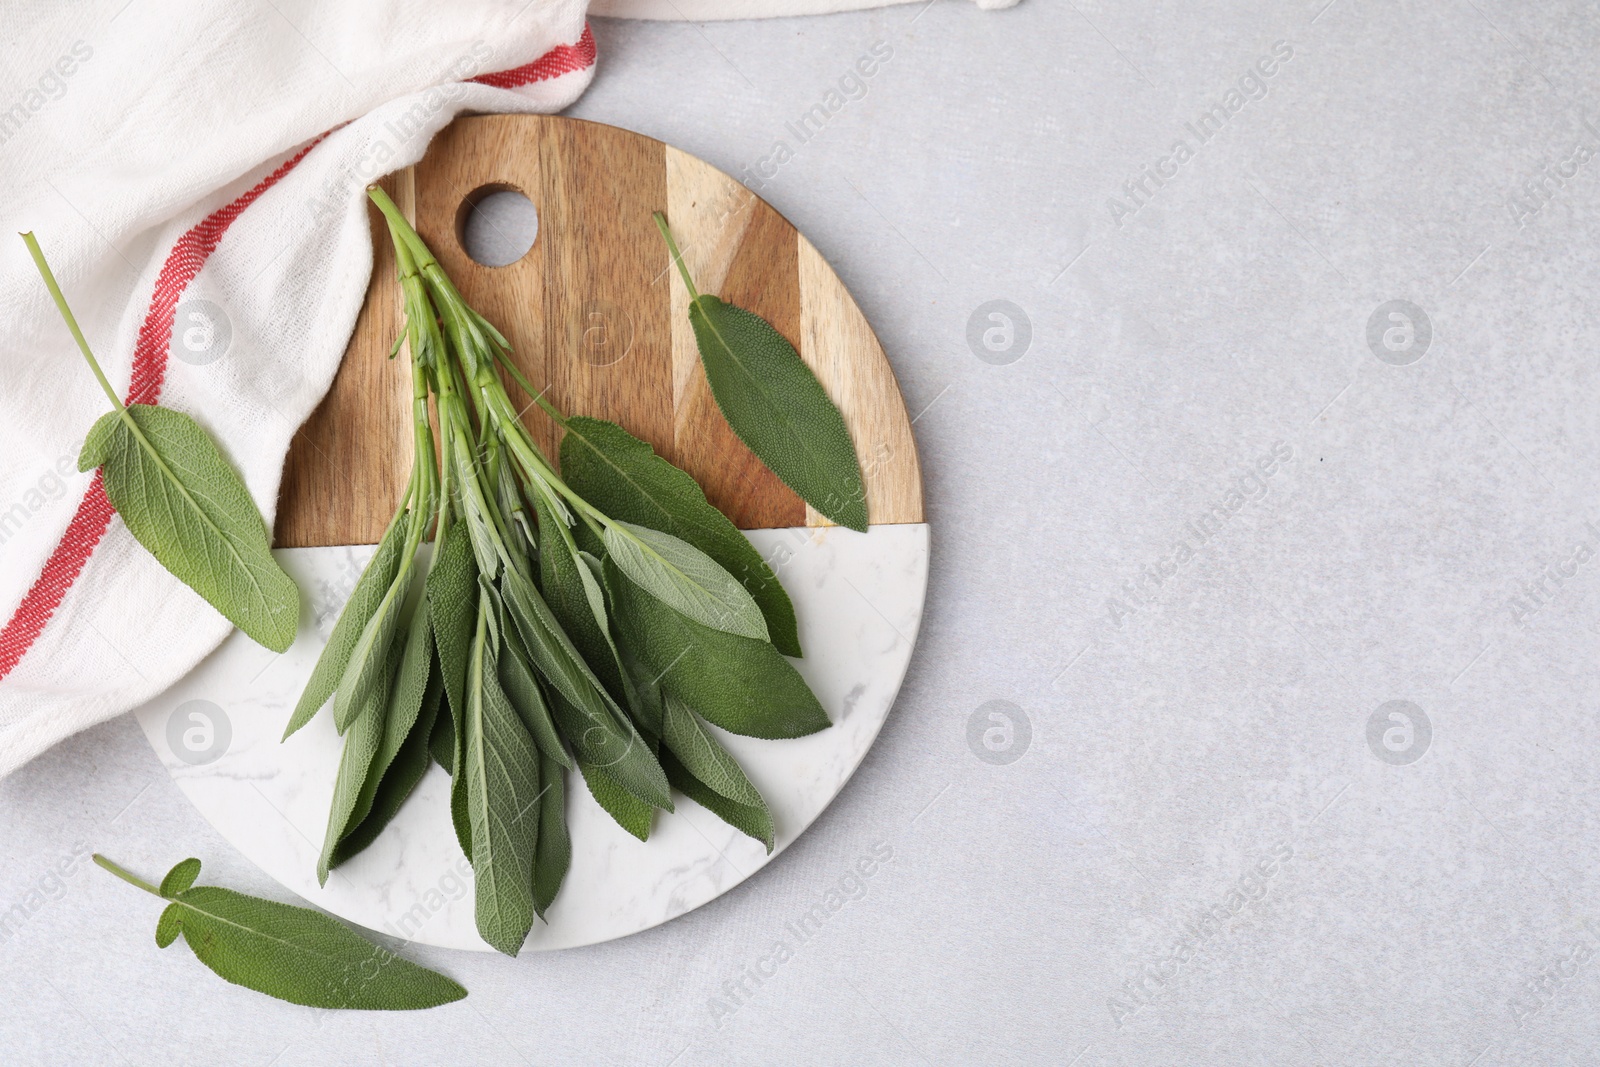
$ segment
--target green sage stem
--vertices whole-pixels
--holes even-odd
[[[509,358],[503,353],[496,353],[496,357],[501,366],[510,374],[519,386],[552,420],[565,427],[568,421],[567,416],[544,396],[546,390],[536,391],[528,380]]]
[[[125,405],[107,379],[92,352],[42,252],[41,248],[32,232],[20,234],[58,309],[86,360],[104,391],[115,407],[121,411]]]
[[[164,896],[158,887],[140,878],[98,853],[93,853],[92,858],[95,863],[119,878],[151,894],[159,897]]]
[[[149,457],[170,480],[179,493],[198,511],[203,511],[185,484],[171,469],[162,455],[151,443],[108,381],[92,352],[33,234],[29,232],[20,234],[59,311],[102,388],[127,427]]]
[[[652,215],[668,247],[670,255],[681,273],[692,302],[697,302],[700,298],[689,272],[663,214],[658,211]]]

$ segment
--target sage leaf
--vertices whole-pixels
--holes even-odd
[[[609,621],[609,611],[599,559],[587,551],[578,550],[574,568],[582,589],[583,600],[601,636],[601,651],[597,657],[605,671],[605,681],[617,704],[631,709],[637,717],[630,720],[630,725],[637,726],[641,715],[654,736],[659,736],[659,724],[642,703],[641,696],[623,662],[620,649],[615,641]]]
[[[616,628],[615,645],[632,698],[632,706],[637,723],[652,738],[659,739],[664,731],[663,701],[659,683],[660,673],[649,667],[629,642],[628,629],[619,624]],[[613,588],[616,583],[628,581],[615,568],[585,553],[584,557],[602,584],[614,619],[618,608],[618,601]]]
[[[192,886],[201,862],[191,858],[173,867],[158,889],[97,854],[94,861],[120,878],[169,901],[158,921],[155,937],[160,948],[169,946],[180,933],[198,958],[217,975],[230,982],[288,1002],[310,1007],[379,1010],[407,1010],[433,1007],[465,998],[466,990],[452,980],[391,953],[321,912],[249,896],[218,886]]]
[[[385,686],[390,670],[390,652],[393,647],[411,584],[413,565],[402,548],[402,559],[397,573],[359,637],[334,695],[333,708],[335,728],[342,734],[348,729],[359,708],[364,707],[372,690]]]
[[[606,627],[605,640],[616,666],[624,703],[633,714],[633,722],[653,740],[658,740],[661,732],[661,715],[658,695],[651,679],[641,673],[644,669],[634,656],[631,662],[617,641],[610,625],[610,599],[606,591],[602,561],[587,551],[580,550],[578,554],[586,593],[596,617]]]
[[[611,559],[626,576],[662,602],[704,626],[762,641],[769,640],[764,617],[746,588],[707,555],[681,539],[662,532],[619,521],[605,529],[604,544]]]
[[[764,802],[758,806],[740,804],[713,790],[687,771],[675,756],[669,751],[662,754],[662,763],[674,787],[730,825],[763,844],[770,855],[774,848],[775,838],[771,815]]]
[[[169,907],[164,909],[159,916],[155,933],[155,938],[158,948],[168,948],[182,932],[182,926],[178,909]]]
[[[473,545],[475,557],[480,571],[492,579],[498,574],[501,550],[503,545],[496,528],[490,517],[493,498],[485,493],[479,478],[479,471],[472,453],[463,443],[455,449],[456,468],[455,475],[460,490],[458,496],[463,512],[462,524],[466,527]],[[465,419],[464,413],[459,417]]]
[[[355,829],[349,831],[337,846],[332,865],[337,866],[369,846],[397,814],[427,770],[430,760],[429,745],[435,724],[441,718],[448,722],[448,714],[440,715],[443,691],[442,679],[436,669],[430,673],[427,691],[414,726],[383,775],[369,806],[368,812]]]
[[[536,496],[535,505],[538,521],[538,556],[540,589],[551,611],[583,659],[614,699],[620,702],[624,695],[621,675],[606,625],[603,598],[596,604],[563,517],[557,513],[541,498]]]
[[[452,706],[459,709],[465,706],[466,676],[479,593],[477,570],[468,535],[459,522],[448,527],[435,548],[437,555],[425,582],[425,594],[447,696]]]
[[[583,759],[604,766],[631,794],[655,806],[671,810],[670,794],[664,773],[622,709],[613,700],[578,653],[540,595],[525,578],[509,567],[502,578],[505,602],[536,668],[551,684],[549,702],[559,727]]]
[[[580,760],[579,767],[586,784],[597,803],[627,832],[641,841],[648,840],[655,808],[633,795],[603,768]]]
[[[272,556],[268,529],[242,479],[210,436],[189,415],[159,406],[136,404],[107,413],[94,424],[79,456],[80,471],[100,467],[106,495],[136,540],[164,566],[254,640],[276,652],[286,651],[296,636],[300,609],[298,589]]]
[[[165,567],[253,639],[276,652],[286,651],[297,634],[300,605],[297,587],[271,555],[269,529],[243,481],[212,438],[189,415],[149,405],[125,406],[98,364],[32,232],[20,235],[57,309],[114,410],[91,426],[78,460],[81,472],[100,466],[105,494],[135,538]]]
[[[661,761],[672,785],[736,828],[763,843],[769,855],[774,848],[775,838],[770,810],[760,794],[731,755],[719,743],[692,709],[669,692],[665,694],[665,731],[663,741],[668,751]]]
[[[867,530],[868,516],[860,465],[842,415],[788,339],[759,316],[712,296],[698,294],[662,216],[657,212],[655,219],[681,272],[691,298],[688,312],[711,393],[730,427],[761,461],[795,492],[833,522],[860,531]]]
[[[657,790],[667,782],[652,748],[624,713],[618,725],[599,724],[587,714],[578,710],[559,690],[552,687],[547,690],[548,705],[564,737],[569,740],[579,763],[602,769],[609,778],[642,803],[672,811],[670,794]]]
[[[623,577],[610,559],[606,561],[608,585],[617,601],[615,617],[627,647],[655,674],[662,688],[673,693],[711,723],[737,734],[772,739],[802,737],[831,725],[823,708],[794,667],[771,644],[705,627],[670,609]]]
[[[391,771],[403,751],[417,748],[411,737],[416,732],[431,685],[436,681],[431,670],[435,656],[431,630],[424,605],[419,604],[412,618],[404,646],[398,645],[399,662],[382,717],[382,735],[378,748],[371,759],[355,803],[340,831],[340,838],[326,854],[327,867],[333,868],[365,848],[396,812],[415,782],[410,765],[392,777]],[[377,819],[372,818],[377,797],[388,786],[384,811]],[[426,734],[421,744],[424,770],[426,765]],[[415,753],[408,753],[410,762],[415,764]],[[431,731],[431,717],[426,728]]]
[[[332,866],[338,845],[348,831],[359,823],[363,813],[358,813],[362,797],[373,774],[373,763],[383,742],[389,678],[399,658],[397,647],[375,683],[367,688],[345,735],[324,841],[317,868],[318,884],[325,885]]]
[[[655,675],[625,644],[619,643],[619,648],[633,697],[633,708],[637,723],[648,736],[658,739],[663,735],[664,717],[661,692],[655,682]]]
[[[459,845],[469,862],[473,861],[472,824],[469,804],[470,800],[467,778],[465,773],[466,747],[465,723],[466,711],[462,709],[462,725],[455,730],[455,753],[453,760],[452,788],[450,798],[450,815]]]
[[[539,778],[538,753],[530,735],[507,700],[498,682],[489,624],[493,606],[487,586],[480,595],[477,626],[468,669],[463,775],[466,781],[473,850],[472,858],[476,887],[475,912],[478,932],[492,947],[516,957],[533,923],[533,869],[535,836],[538,824]]]
[[[733,758],[712,735],[693,710],[668,691],[665,695],[664,744],[694,777],[719,794],[745,806],[766,808],[762,797]]]
[[[191,887],[201,870],[201,860],[191,857],[176,864],[163,879],[158,888],[161,896],[171,897]]]
[[[543,755],[564,768],[572,767],[572,759],[564,748],[519,635],[514,628],[502,628],[503,639],[499,667],[502,687],[513,707],[518,713]]]
[[[610,641],[609,628],[607,622],[608,616],[602,582],[598,575],[599,558],[588,552],[580,550],[577,554],[575,570],[579,578],[585,601],[595,622],[607,639],[607,643],[615,654],[614,644]]]
[[[364,630],[398,573],[406,529],[402,511],[393,519],[346,602],[300,698],[284,734],[285,740],[311,720],[331,696],[344,673],[352,653]]]
[[[468,535],[459,522],[449,526],[435,544],[435,559],[424,585],[452,727],[449,734],[452,741],[449,768],[452,775],[451,806],[452,819],[462,851],[470,860],[473,854],[466,782],[462,773],[464,720],[466,712],[466,678],[479,592],[476,565]]]
[[[433,1007],[464,998],[466,991],[453,981],[383,949],[320,912],[253,897],[220,887],[200,886],[183,891],[167,908],[169,925],[175,923],[198,958],[223,979],[292,1003],[314,1007],[377,1010],[411,1010]]]
[[[382,743],[373,760],[371,771],[352,817],[352,823],[360,823],[370,811],[379,782],[409,737],[419,717],[427,692],[434,655],[431,627],[425,610],[418,610],[412,619],[404,645],[395,645],[400,650],[398,668],[387,696]]]
[[[564,777],[561,765],[541,752],[541,778],[543,789],[540,800],[533,887],[535,912],[542,918],[558,893],[570,864],[571,843],[566,821]]]
[[[454,769],[455,731],[448,705],[448,701],[444,698],[442,672],[435,672],[440,688],[440,713],[434,719],[433,730],[428,742],[431,758],[441,766],[447,774],[452,774]]]
[[[560,449],[562,476],[575,491],[613,518],[673,534],[704,552],[742,583],[763,612],[771,641],[786,655],[801,656],[793,606],[777,577],[753,545],[722,512],[710,504],[696,480],[655,453],[652,447],[613,422],[581,416],[567,419]]]

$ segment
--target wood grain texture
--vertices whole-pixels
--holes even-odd
[[[870,523],[910,523],[923,521],[920,467],[909,420],[891,367],[863,314],[834,272],[807,239],[797,233],[799,290],[801,307],[800,353],[842,412],[862,468]],[[825,525],[829,522],[808,505],[806,525]]]
[[[437,136],[422,162],[384,182],[466,298],[508,337],[521,370],[563,410],[616,420],[696,478],[712,501],[744,529],[827,524],[745,449],[718,412],[705,380],[687,315],[688,296],[651,218],[664,209],[701,291],[717,294],[766,318],[793,343],[843,412],[863,467],[872,524],[923,522],[920,475],[911,429],[891,368],[859,309],[820,255],[785,219],[746,188],[703,162],[642,135],[587,122],[551,116],[478,116],[458,120]],[[376,543],[391,516],[410,469],[409,366],[386,358],[402,322],[390,240],[374,210],[375,261],[372,282],[343,364],[325,401],[297,435],[287,460],[275,534],[278,546]],[[461,224],[475,196],[500,187],[520,190],[539,210],[539,234],[527,256],[503,268],[478,265],[461,248]],[[523,416],[542,446],[554,452],[560,431],[532,405]]]
[[[285,463],[273,538],[278,547],[376,543],[381,537],[406,489],[411,459],[410,375],[404,355],[388,359],[393,340],[402,328],[394,252],[385,224],[375,207],[369,209],[374,245],[373,279],[340,368],[324,400],[295,435]],[[414,184],[409,169],[380,183],[409,217],[414,211]]]
[[[704,162],[671,148],[667,149],[668,199],[667,218],[698,290],[715,294],[766,318],[798,348],[800,323],[796,231],[767,204]],[[688,316],[689,292],[667,254],[668,273],[662,283],[670,287],[676,412],[673,461],[690,472],[715,471],[715,480],[700,479],[709,500],[741,528],[778,528],[806,525],[806,504],[745,447],[720,413],[706,379]]]

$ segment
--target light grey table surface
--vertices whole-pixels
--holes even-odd
[[[939,3],[815,19],[704,25],[595,22],[601,73],[572,113],[650,133],[738,174],[789,141],[789,157],[759,189],[829,257],[882,337],[916,421],[935,547],[927,612],[909,677],[877,747],[824,817],[769,869],[690,916],[614,944],[516,959],[417,949],[472,990],[467,1002],[417,1015],[340,1014],[293,1008],[220,983],[181,948],[154,948],[155,903],[82,862],[54,871],[80,845],[151,873],[193,853],[220,884],[283,896],[209,828],[171,783],[130,718],[77,736],[0,783],[0,906],[37,905],[0,946],[0,1063],[11,1064],[564,1064],[1589,1065],[1600,1045],[1600,776],[1594,751],[1600,695],[1599,293],[1600,113],[1593,108],[1600,12],[1584,2],[1309,0],[1031,0],[999,14]],[[804,145],[787,129],[880,41],[893,55]],[[873,851],[891,856],[863,880],[850,874]],[[821,904],[808,938],[791,927]]]

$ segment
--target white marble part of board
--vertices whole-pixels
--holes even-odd
[[[286,742],[280,741],[284,724],[373,546],[279,549],[275,554],[303,590],[302,629],[290,651],[277,656],[236,632],[185,679],[135,712],[144,733],[179,787],[223,837],[284,886],[321,908],[369,929],[434,946],[488,951],[474,928],[472,870],[458,847],[448,815],[449,777],[433,765],[393,821],[370,847],[333,871],[325,887],[314,877],[341,747],[327,710]],[[930,536],[926,524],[873,526],[865,535],[834,526],[746,531],[756,547],[776,568],[795,605],[805,658],[794,661],[830,716],[834,726],[804,739],[765,741],[716,732],[766,798],[775,819],[777,853],[794,841],[840,791],[870,747],[889,712],[908,665],[924,605]],[[524,950],[564,949],[626,936],[682,915],[736,886],[770,860],[763,848],[687,798],[676,797],[676,814],[658,813],[648,843],[630,837],[594,802],[578,775],[567,775],[567,811],[573,846],[573,862],[546,922],[536,922]]]

